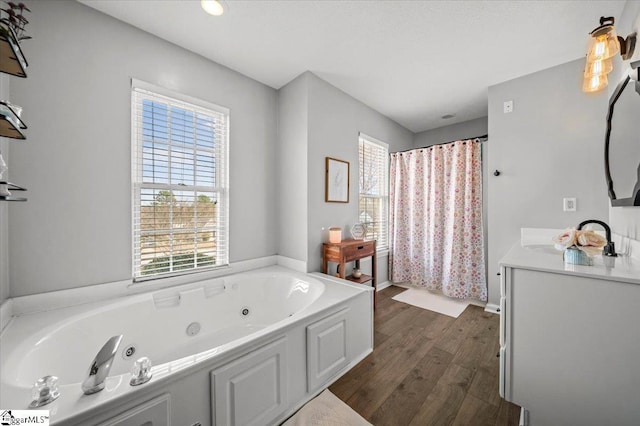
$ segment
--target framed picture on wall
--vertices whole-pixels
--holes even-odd
[[[325,201],[330,202],[349,203],[349,183],[350,167],[349,162],[333,158],[326,157],[325,188]]]

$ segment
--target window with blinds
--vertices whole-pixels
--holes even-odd
[[[181,274],[228,264],[228,110],[209,103],[134,80],[132,84],[132,126],[133,234],[133,273],[135,281]]]
[[[378,250],[388,250],[388,209],[389,197],[388,193],[389,183],[388,171],[389,159],[387,144],[360,133],[359,138],[359,221],[365,225],[367,239],[376,239]]]

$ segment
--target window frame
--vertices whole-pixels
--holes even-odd
[[[381,241],[378,237],[377,242],[377,249],[378,253],[386,253],[389,249],[389,164],[390,160],[389,153],[389,144],[359,131],[358,140],[358,169],[359,173],[358,180],[358,219],[360,222],[360,206],[362,197],[373,199],[377,198],[381,200],[384,218],[377,222],[384,222],[384,226],[385,238],[384,245],[380,245]],[[362,187],[363,177],[361,173],[363,169],[363,156],[360,155],[360,146],[362,143],[376,145],[385,151],[385,157],[383,162],[384,166],[384,174],[383,178],[384,182],[384,194],[377,196],[370,194],[364,194],[360,192]]]
[[[133,78],[131,78],[131,187],[132,205],[131,209],[132,239],[131,251],[133,284],[153,280],[184,276],[192,274],[209,272],[229,266],[229,230],[230,226],[229,205],[229,154],[230,110],[216,104]],[[223,115],[225,131],[221,139],[223,146],[219,149],[213,148],[219,155],[214,155],[216,164],[221,165],[222,170],[216,170],[217,186],[203,186],[194,181],[194,185],[143,183],[143,169],[142,165],[143,147],[142,139],[137,136],[141,133],[142,125],[139,121],[138,108],[136,101],[137,93],[149,92],[150,97],[161,97],[168,98],[167,102],[185,103],[194,107],[194,111],[202,109]],[[145,275],[141,275],[142,265],[140,259],[142,234],[141,229],[136,228],[136,215],[141,215],[142,195],[142,189],[159,189],[160,185],[170,191],[192,191],[199,192],[204,190],[218,194],[217,215],[223,223],[215,227],[216,237],[216,261],[214,265],[210,265]],[[218,247],[218,241],[222,241],[222,247]],[[195,225],[194,230],[203,229]]]

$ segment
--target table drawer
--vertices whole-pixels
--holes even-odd
[[[362,244],[354,245],[349,246],[344,248],[344,255],[347,262],[351,260],[359,259],[363,257],[370,256],[374,254],[374,242],[363,242]]]

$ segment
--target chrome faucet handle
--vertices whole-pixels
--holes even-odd
[[[37,408],[48,404],[57,399],[60,395],[58,388],[58,377],[49,375],[36,380],[32,388],[32,401],[28,408]]]
[[[147,357],[141,357],[135,362],[131,372],[132,376],[130,382],[130,386],[137,386],[145,383],[149,381],[152,377],[151,366],[152,368],[151,360]]]
[[[88,370],[87,377],[82,384],[82,391],[87,395],[95,393],[103,390],[105,386],[104,382],[108,375],[119,346],[124,335],[112,336],[102,347],[92,362]]]

